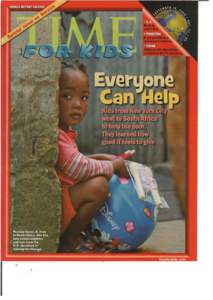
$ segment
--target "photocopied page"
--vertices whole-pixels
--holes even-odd
[[[204,271],[206,266],[197,239],[197,182],[197,148],[198,124],[202,125],[210,110],[202,111],[198,120],[198,7],[202,15],[209,4],[196,1],[1,1],[1,59],[1,258],[1,294],[12,294],[8,281],[10,275],[17,293],[29,294],[33,282],[39,281],[39,289],[34,296],[49,289],[54,290],[54,295],[61,296],[62,292],[58,285],[69,286],[71,280],[78,289],[84,282],[90,291],[92,278],[98,278],[98,293],[107,277],[115,289],[115,282],[126,287],[125,297],[136,296],[141,280],[151,289],[147,274],[151,274],[158,288],[162,289],[159,278],[163,274],[170,292],[174,286],[170,273],[186,278],[193,269]],[[203,172],[209,165],[204,161],[200,168]],[[199,134],[203,140],[201,147],[205,144],[205,134]],[[47,268],[51,284],[46,280]],[[202,51],[199,56],[202,72]],[[205,109],[210,104],[206,98]],[[86,292],[80,288],[82,295]]]

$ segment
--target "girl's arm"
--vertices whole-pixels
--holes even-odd
[[[94,155],[90,155],[87,157],[97,160],[106,160],[111,161],[115,159],[116,157],[115,155],[107,154],[92,154]]]

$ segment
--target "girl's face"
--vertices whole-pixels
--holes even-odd
[[[77,125],[81,122],[85,115],[87,111],[88,106],[89,86],[88,78],[86,74],[79,70],[75,70],[67,68],[62,71],[59,81],[59,127],[65,131],[69,130],[69,126],[73,126]]]

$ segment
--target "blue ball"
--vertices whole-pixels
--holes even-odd
[[[119,177],[114,174],[109,183],[110,197],[92,221],[92,231],[99,232],[99,238],[102,242],[109,243],[115,250],[122,251],[132,250],[143,244],[152,233],[156,225],[158,209],[153,200],[151,194],[147,194],[144,200],[139,199],[131,178],[124,183],[120,181]]]

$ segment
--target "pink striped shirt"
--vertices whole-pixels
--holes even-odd
[[[77,145],[75,141],[78,134],[73,130],[67,131],[69,132],[65,132],[59,128],[59,135],[58,142],[59,152],[57,164],[57,173],[62,184],[63,185],[67,185],[72,186],[77,183],[88,179],[92,177],[99,176],[103,175],[109,178],[113,175],[113,169],[112,162],[108,161],[101,161],[90,158],[86,156],[79,152]]]

